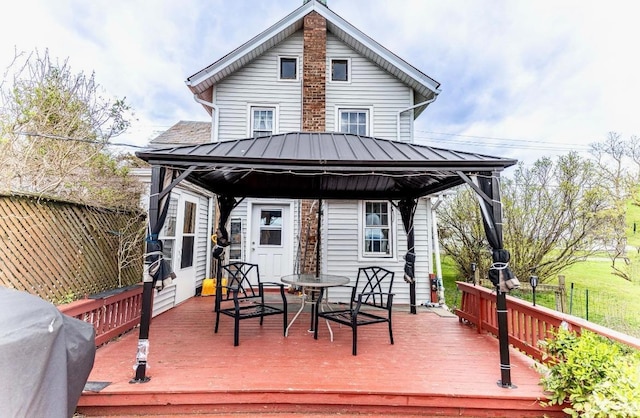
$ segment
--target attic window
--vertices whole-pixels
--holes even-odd
[[[349,81],[349,59],[331,59],[331,80],[334,81],[345,81],[343,82]]]
[[[293,57],[280,57],[279,62],[279,79],[284,80],[297,80],[297,58]]]

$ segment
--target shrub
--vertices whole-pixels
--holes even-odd
[[[550,400],[543,405],[566,404],[571,405],[563,410],[573,417],[623,417],[640,416],[640,352],[612,341],[585,329],[580,336],[573,332],[561,328],[556,332],[554,337],[542,343],[546,353],[547,364],[541,382],[545,390],[550,392]]]

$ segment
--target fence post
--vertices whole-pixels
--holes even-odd
[[[566,296],[565,275],[558,275],[558,289],[556,292],[556,310],[565,313],[566,311]]]

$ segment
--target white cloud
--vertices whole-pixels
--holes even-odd
[[[527,160],[546,153],[563,152],[603,139],[610,130],[620,132],[623,136],[640,135],[640,120],[635,102],[640,95],[635,42],[640,38],[635,20],[640,10],[636,3],[613,0],[608,2],[504,0],[463,1],[459,0],[328,0],[329,7],[349,22],[442,84],[442,94],[417,121],[417,137],[438,138],[438,144]],[[96,80],[114,97],[127,97],[139,119],[124,140],[143,145],[153,135],[181,119],[207,120],[208,114],[194,101],[183,80],[272,25],[302,4],[302,0],[260,1],[191,0],[183,2],[142,0],[122,1],[69,1],[26,0],[12,3],[13,17],[5,20],[0,28],[0,65],[7,66],[15,46],[22,51],[49,48],[51,55],[69,59],[74,70],[96,73]],[[523,142],[482,139],[478,137],[519,139]],[[561,147],[555,152],[546,143]],[[531,148],[539,141],[538,151]]]

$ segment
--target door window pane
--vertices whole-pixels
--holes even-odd
[[[182,243],[181,265],[180,267],[184,269],[193,266],[194,250],[195,236],[184,236]]]
[[[282,246],[282,210],[278,209],[273,210],[261,210],[260,229],[260,245],[267,245]]]
[[[195,233],[196,213],[196,204],[191,202],[185,202],[185,209],[183,229],[183,233]]]

